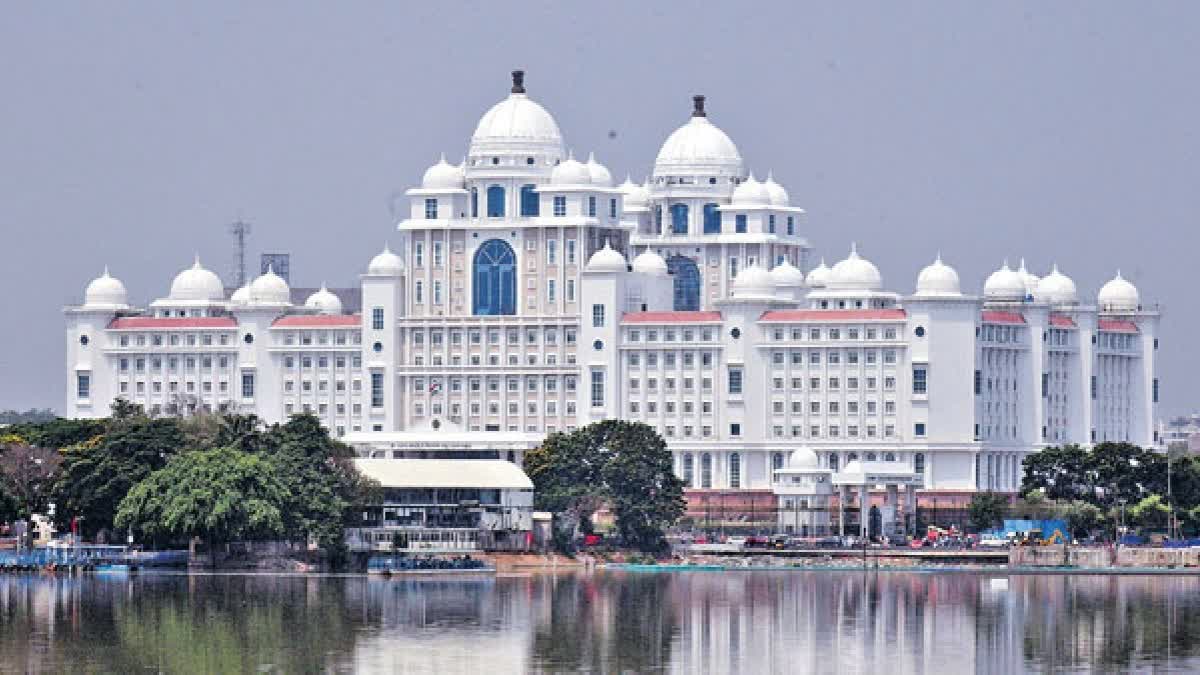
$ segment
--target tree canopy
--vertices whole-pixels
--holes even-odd
[[[664,545],[663,530],[676,523],[684,513],[683,484],[673,473],[671,455],[661,437],[646,424],[606,419],[570,433],[551,434],[540,447],[526,454],[525,467],[535,486],[535,501],[540,508],[554,512],[569,523],[585,527],[600,505],[608,504],[615,516],[617,531],[626,544],[645,550],[658,550]]]

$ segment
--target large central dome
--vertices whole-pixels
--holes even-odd
[[[697,175],[740,177],[743,169],[743,160],[736,146],[727,134],[708,120],[704,107],[704,96],[695,96],[694,100],[695,106],[691,119],[672,133],[663,144],[656,158],[654,170],[654,177]]]
[[[473,157],[489,155],[514,154],[547,154],[557,156],[562,156],[562,137],[556,121],[543,107],[526,95],[523,83],[524,71],[513,71],[513,87],[509,96],[492,107],[482,116],[472,137],[469,152]]]

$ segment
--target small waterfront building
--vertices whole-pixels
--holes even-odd
[[[819,466],[819,460],[815,452],[807,447],[802,447],[790,453],[786,466],[775,470],[773,491],[779,501],[778,524],[781,531],[806,536],[818,536],[830,534],[830,510],[833,493],[832,470]]]

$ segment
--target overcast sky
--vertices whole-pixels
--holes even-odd
[[[197,254],[228,280],[233,248],[225,226],[239,217],[253,224],[250,252],[290,251],[295,285],[349,285],[395,230],[388,204],[444,152],[453,162],[462,156],[479,115],[508,92],[510,69],[525,68],[529,93],[552,112],[577,156],[594,150],[616,177],[647,175],[662,139],[689,116],[692,93],[708,94],[710,119],[729,133],[756,174],[771,170],[808,214],[805,233],[821,255],[839,260],[854,240],[895,291],[912,292],[915,274],[940,251],[974,293],[1002,260],[1025,257],[1040,276],[1055,262],[1075,280],[1086,302],[1118,267],[1138,285],[1144,302],[1162,302],[1166,310],[1160,355],[1164,415],[1190,411],[1196,398],[1200,312],[1195,311],[1200,103],[1200,3],[791,3],[516,3],[104,3],[7,3],[0,12],[0,321],[0,408],[65,407],[63,305],[80,301],[84,286],[108,264],[140,304],[166,294],[171,278]]]

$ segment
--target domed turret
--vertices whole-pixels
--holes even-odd
[[[764,184],[756,180],[752,172],[751,175],[734,189],[731,200],[734,206],[765,206],[770,204],[770,196],[768,191]]]
[[[305,307],[317,310],[319,314],[332,315],[337,315],[342,313],[343,307],[341,300],[334,294],[327,289],[324,282],[320,289],[308,297],[305,302]]]
[[[649,199],[649,192],[645,186],[633,183],[627,175],[626,181],[618,187],[624,192],[624,199],[623,204],[625,209],[644,208],[647,206]]]
[[[268,266],[267,271],[252,282],[249,287],[250,303],[257,305],[275,305],[290,304],[290,289],[286,281],[281,277],[274,273],[272,266]]]
[[[570,157],[553,168],[551,175],[551,182],[555,185],[582,186],[591,184],[591,172],[586,165]]]
[[[596,251],[589,259],[586,269],[589,272],[623,272],[627,270],[627,265],[625,257],[618,251],[612,248],[606,239],[604,247]]]
[[[770,271],[771,280],[777,288],[782,287],[790,288],[797,287],[801,287],[805,285],[805,275],[785,258]]]
[[[703,175],[725,177],[740,177],[742,173],[742,158],[736,146],[726,134],[708,120],[704,106],[705,96],[693,96],[694,108],[691,119],[672,133],[662,145],[655,161],[654,176]]]
[[[1025,298],[1025,281],[1018,272],[1013,271],[1005,261],[1001,268],[992,273],[984,283],[984,295],[987,300],[1019,302]]]
[[[769,172],[767,179],[763,184],[768,193],[771,206],[788,206],[790,201],[787,191],[778,183],[773,179],[773,173]]]
[[[1114,312],[1128,312],[1137,311],[1140,305],[1140,297],[1137,288],[1130,282],[1123,278],[1118,269],[1115,277],[1109,281],[1100,289],[1097,299],[1097,303],[1101,311]]]
[[[733,283],[732,290],[732,297],[738,299],[762,299],[775,297],[775,287],[769,272],[757,264],[746,267],[739,272]]]
[[[543,107],[528,97],[524,90],[524,71],[513,71],[513,85],[509,96],[495,105],[482,116],[471,139],[469,153],[474,157],[510,154],[542,155],[554,160],[562,156],[562,136],[554,119]]]
[[[851,251],[848,257],[834,265],[830,272],[826,287],[832,290],[851,290],[872,291],[879,290],[882,286],[881,276],[875,265],[869,261],[859,256],[856,247],[852,245]]]
[[[224,285],[216,274],[202,267],[198,255],[192,267],[181,272],[175,277],[171,285],[168,299],[172,301],[204,301],[221,302],[225,300]]]
[[[89,283],[85,291],[85,308],[123,309],[128,308],[128,296],[126,288],[121,281],[111,276],[106,265],[102,275]]]
[[[244,285],[233,292],[230,298],[230,304],[238,306],[242,306],[250,304],[251,300],[250,294],[249,285]]]
[[[819,468],[819,463],[817,455],[812,449],[802,445],[791,453],[788,460],[788,468],[795,469],[815,469]]]
[[[1020,262],[1020,266],[1017,272],[1021,275],[1025,288],[1025,294],[1027,298],[1033,296],[1040,280],[1039,277],[1029,272],[1026,267],[1025,259],[1023,257]]]
[[[446,162],[444,154],[439,161],[425,171],[422,182],[422,189],[464,189],[464,172],[462,167],[452,165]]]
[[[920,271],[916,284],[916,297],[956,297],[961,296],[961,290],[959,276],[953,268],[943,263],[939,253],[934,262]]]
[[[1040,280],[1034,295],[1036,301],[1054,305],[1065,305],[1078,304],[1076,284],[1068,277],[1060,272],[1055,264],[1050,274]]]
[[[368,274],[373,275],[400,276],[403,272],[403,264],[400,258],[396,255],[385,245],[385,249],[371,260],[368,267]]]
[[[811,288],[825,288],[829,281],[831,270],[826,264],[825,259],[822,258],[818,266],[810,270],[806,278],[806,285]]]
[[[606,167],[595,160],[594,153],[589,153],[588,161],[585,165],[589,171],[591,184],[604,187],[611,187],[613,183],[612,175]]]
[[[634,272],[659,276],[664,276],[668,274],[668,267],[662,256],[650,249],[647,249],[632,260],[632,268]]]

